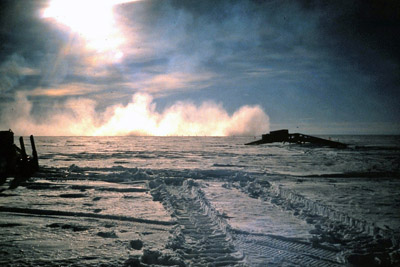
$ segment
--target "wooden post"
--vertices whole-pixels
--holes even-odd
[[[33,162],[35,170],[36,172],[39,168],[38,159],[38,157],[37,153],[34,139],[33,135],[30,135],[30,139],[32,150]]]
[[[25,162],[27,158],[27,156],[24,144],[23,138],[22,135],[19,139],[21,148],[21,149],[22,158]]]

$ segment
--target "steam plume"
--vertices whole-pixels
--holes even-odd
[[[144,135],[165,136],[169,135],[180,136],[219,136],[242,135],[258,135],[269,130],[269,118],[259,106],[243,106],[231,115],[226,112],[222,106],[213,102],[205,102],[198,106],[188,102],[178,102],[161,112],[156,112],[156,106],[151,95],[138,93],[132,97],[132,101],[127,106],[115,105],[100,113],[96,112],[96,101],[85,99],[78,99],[70,100],[62,105],[52,107],[52,115],[42,116],[40,122],[31,115],[32,105],[23,94],[19,94],[15,103],[9,105],[7,110],[12,112],[7,112],[7,121],[3,119],[2,128],[10,128],[19,135],[27,135],[31,134],[47,136],[52,135],[106,136],[123,135]]]

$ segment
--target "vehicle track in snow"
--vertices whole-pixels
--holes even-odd
[[[171,212],[177,223],[173,236],[167,246],[172,249],[183,258],[187,266],[245,266],[243,262],[243,255],[236,250],[232,242],[230,235],[224,232],[220,227],[217,222],[212,220],[209,215],[205,212],[199,200],[188,191],[181,186],[168,186],[160,188],[160,192],[163,196],[163,203]]]
[[[163,203],[176,220],[177,224],[173,236],[167,246],[182,256],[187,266],[342,266],[337,257],[337,252],[322,248],[313,247],[311,243],[283,237],[263,234],[255,234],[233,229],[219,212],[214,208],[198,185],[184,182],[184,186],[159,186],[156,193],[162,196]]]
[[[234,234],[234,242],[235,248],[243,252],[246,256],[246,260],[250,266],[277,266],[342,266],[337,259],[337,253],[321,248],[314,248],[309,244],[288,239],[285,240],[281,237],[277,237],[265,235],[246,233]]]

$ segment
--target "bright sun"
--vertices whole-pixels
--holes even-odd
[[[114,6],[125,2],[134,2],[130,0],[51,0],[48,6],[43,10],[42,15],[43,18],[53,19],[58,23],[67,27],[73,32],[78,34],[85,42],[87,48],[99,53],[112,53],[117,60],[124,55],[120,49],[125,40],[115,20],[113,9]]]

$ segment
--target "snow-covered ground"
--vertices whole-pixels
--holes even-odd
[[[170,216],[158,202],[153,202],[143,183],[132,185],[119,184],[97,181],[69,181],[57,182],[37,180],[33,183],[29,183],[12,191],[6,191],[2,193],[0,210],[1,262],[2,266],[54,264],[66,265],[70,264],[95,265],[102,263],[107,264],[121,265],[132,255],[141,255],[138,250],[132,247],[131,243],[138,239],[143,244],[143,248],[149,247],[162,250],[168,238],[173,222]]]
[[[177,138],[125,137],[95,138],[61,137],[37,138],[41,169],[32,180],[14,190],[7,189],[7,183],[1,187],[0,200],[0,265],[77,265],[152,266],[340,266],[346,264],[361,266],[395,266],[400,264],[400,220],[398,211],[400,204],[400,153],[398,137],[348,137],[339,138],[352,144],[351,148],[342,150],[283,144],[253,147],[243,146],[250,138]]]

